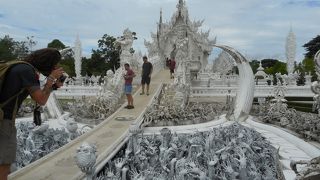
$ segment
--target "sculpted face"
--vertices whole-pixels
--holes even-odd
[[[108,70],[106,74],[107,77],[111,78],[115,75],[114,74],[112,70]]]

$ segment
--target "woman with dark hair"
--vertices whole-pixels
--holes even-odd
[[[19,108],[23,101],[29,94],[33,100],[40,105],[45,105],[49,97],[52,90],[52,86],[61,87],[63,83],[58,80],[64,72],[63,69],[57,66],[61,58],[61,56],[58,50],[50,48],[46,48],[35,51],[23,60],[28,63],[23,63],[23,62],[15,64],[7,71],[3,82],[0,96],[1,108],[3,112],[3,118],[0,123],[0,180],[6,180],[8,175],[10,172],[10,165],[16,160],[16,139],[15,118]],[[39,72],[48,77],[43,89],[40,88],[39,77]]]
[[[61,60],[61,56],[58,50],[57,50],[53,48],[43,48],[45,49],[41,49],[34,52],[25,58],[24,61],[28,62],[42,74],[46,76],[49,76],[51,72],[59,62]]]

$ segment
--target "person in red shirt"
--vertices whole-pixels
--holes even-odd
[[[125,75],[124,74],[125,86],[125,93],[127,97],[128,104],[125,108],[129,109],[133,109],[134,108],[133,104],[132,89],[132,82],[134,77],[136,76],[132,69],[131,69],[129,64],[127,63],[125,64],[124,65],[126,71],[127,71]]]
[[[170,78],[172,79],[175,77],[173,76],[176,64],[175,59],[171,59],[170,64]]]

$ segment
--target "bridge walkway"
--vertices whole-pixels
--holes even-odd
[[[160,71],[152,77],[150,88],[150,95],[140,95],[140,87],[134,95],[134,102],[135,108],[130,110],[123,108],[127,105],[126,101],[117,111],[96,127],[87,133],[81,136],[55,151],[23,168],[9,175],[9,179],[22,180],[63,180],[78,179],[83,175],[75,162],[76,149],[84,142],[95,144],[97,147],[97,164],[101,163],[105,158],[114,151],[114,148],[118,146],[125,138],[130,126],[140,115],[145,109],[157,91],[161,86],[162,83],[169,83],[173,81],[169,76],[169,70],[165,69]],[[119,120],[119,117],[132,117],[131,120]]]

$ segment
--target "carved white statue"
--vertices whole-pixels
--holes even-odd
[[[104,83],[103,92],[105,93],[109,91],[113,92],[114,88],[114,87],[112,79],[114,78],[114,74],[112,70],[108,70],[106,73],[106,76],[104,78]]]
[[[93,176],[96,160],[97,157],[96,152],[96,146],[88,144],[89,143],[84,142],[77,150],[77,153],[75,157],[77,166],[81,169],[82,172],[86,173],[87,177],[87,180],[93,180]]]
[[[115,42],[115,46],[120,46],[121,48],[120,61],[121,67],[124,63],[129,62],[129,64],[132,60],[132,55],[130,51],[130,50],[132,47],[133,42],[135,39],[135,32],[131,32],[128,28],[124,30],[123,34],[124,35],[119,38],[117,38]]]

